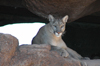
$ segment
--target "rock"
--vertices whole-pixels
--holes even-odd
[[[6,66],[8,65],[9,62],[10,64],[11,59],[14,55],[17,47],[18,47],[18,40],[14,37],[10,35],[6,34],[1,34],[0,32],[0,66]],[[6,64],[7,64],[7,65],[6,65]]]
[[[51,47],[52,46],[44,44],[40,45],[35,45],[37,44],[31,45],[24,45],[18,46],[18,40],[14,37],[13,36],[8,34],[4,34],[0,33],[0,66],[84,66],[79,62],[83,62],[84,64],[85,60],[83,61],[68,59],[64,58],[59,55],[58,54],[56,51],[50,51]],[[88,61],[88,65],[90,63],[88,59],[87,63]],[[96,60],[99,61],[95,63],[98,63],[100,60]]]
[[[39,1],[35,0],[22,0],[23,5],[29,10],[33,13],[42,17],[48,18],[48,15],[51,14],[55,17],[57,18],[64,17],[66,15],[68,15],[69,16],[68,23],[71,22],[75,21],[75,20],[87,15],[89,15],[96,12],[100,11],[99,6],[100,8],[100,0],[37,0]]]

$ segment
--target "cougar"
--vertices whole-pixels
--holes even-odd
[[[54,50],[58,52],[61,56],[66,57],[71,57],[75,59],[80,59],[83,57],[80,55],[75,51],[66,46],[65,42],[62,40],[62,36],[65,30],[66,24],[68,19],[68,15],[67,15],[62,18],[56,19],[51,15],[48,16],[49,22],[49,23],[44,26],[40,28],[37,34],[32,40],[32,44],[47,44],[51,45],[51,50]]]

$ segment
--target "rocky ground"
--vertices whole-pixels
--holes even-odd
[[[77,60],[73,60],[61,57],[62,56],[58,55],[56,51],[50,51],[51,47],[48,45],[44,45],[46,44],[42,45],[35,45],[37,44],[31,45],[23,45],[19,46],[18,43],[17,37],[16,39],[14,36],[8,34],[4,34],[0,33],[0,66],[100,66],[100,60],[79,60],[81,61]]]

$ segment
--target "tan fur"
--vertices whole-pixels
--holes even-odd
[[[65,26],[68,19],[68,16],[67,15],[61,19],[55,19],[52,15],[48,15],[50,16],[48,17],[50,22],[51,23],[49,23],[46,25],[40,28],[39,32],[37,34],[32,40],[32,44],[48,44],[52,46],[51,48],[53,48],[50,50],[56,50],[61,56],[66,57],[71,57],[77,59],[81,59],[82,58],[78,53],[71,49],[67,47],[64,41],[63,41],[61,36],[65,30]]]

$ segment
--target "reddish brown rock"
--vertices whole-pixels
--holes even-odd
[[[17,47],[18,47],[18,40],[14,37],[10,35],[4,34],[0,34],[0,66],[5,66],[9,64],[11,60],[11,59],[14,55]]]
[[[58,54],[58,53],[54,51],[50,51],[51,47],[50,46],[45,44],[41,45],[35,45],[37,44],[31,45],[26,45],[18,46],[18,40],[14,37],[10,35],[6,34],[4,34],[0,33],[0,66],[83,66],[79,63],[81,62],[77,60],[66,59],[62,57],[59,55]],[[87,62],[88,65],[91,64],[91,61],[80,61],[84,63],[85,62]],[[96,66],[98,65],[94,65],[97,63],[99,65],[98,61],[99,62],[100,60],[96,60],[95,62],[94,60],[95,64],[92,66]],[[93,60],[92,63],[93,64]]]
[[[84,16],[89,15],[96,12],[100,11],[100,0],[22,0],[23,3],[25,7],[31,11],[33,13],[40,16],[47,18],[48,16],[48,14],[52,14],[53,15],[57,18],[64,17],[62,16],[68,15],[69,17],[68,23],[69,22],[71,22]]]
[[[15,7],[16,10],[16,7],[21,7],[25,8],[25,7],[33,13],[42,17],[43,17],[47,18],[49,13],[50,14],[51,14],[55,16],[56,17],[64,17],[65,15],[69,15],[69,19],[68,22],[71,22],[76,20],[82,17],[89,15],[93,13],[98,12],[100,11],[100,0],[0,0],[0,5],[6,6],[10,6]],[[14,15],[13,17],[11,17],[13,16],[9,16],[14,19]],[[15,18],[19,18],[17,17],[15,17]],[[96,20],[95,22],[97,22]]]

